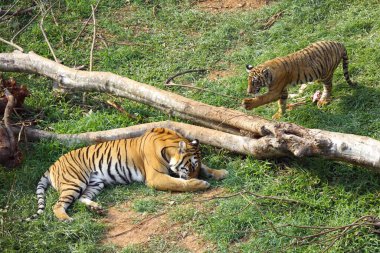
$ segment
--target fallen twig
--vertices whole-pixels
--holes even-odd
[[[91,47],[90,56],[89,71],[92,71],[93,63],[93,53],[96,37],[96,22],[95,13],[95,9],[93,5],[91,5],[92,11],[93,27],[93,37]]]
[[[84,25],[79,33],[72,43],[71,46],[73,46],[77,41],[87,26],[89,22],[92,18],[93,14],[96,10],[101,0],[98,0],[98,1],[95,6],[93,11],[92,12],[90,16],[86,21]]]
[[[196,69],[192,70],[188,70],[181,72],[178,73],[168,78],[165,82],[165,84],[169,84],[172,81],[177,77],[183,75],[187,73],[192,73],[196,72],[201,73],[205,73],[209,70],[205,69]]]
[[[52,54],[55,61],[55,62],[59,62],[50,43],[45,32],[43,28],[44,19],[48,13],[51,8],[52,8],[55,3],[49,7],[42,16],[42,18],[41,18],[39,26],[45,40],[45,41],[47,44],[51,53]]]
[[[275,14],[271,17],[269,18],[265,24],[263,24],[263,29],[268,29],[272,26],[273,26],[274,23],[283,16],[284,12],[285,11],[281,11]]]
[[[16,152],[17,146],[13,133],[11,126],[10,117],[11,114],[13,110],[15,104],[15,100],[13,95],[9,92],[7,88],[5,88],[4,92],[6,97],[7,97],[8,102],[6,107],[4,113],[3,119],[5,127],[7,131],[8,137],[10,141],[10,147],[11,154],[14,154]]]
[[[10,42],[14,42],[12,41],[23,31],[38,17],[41,13],[41,9],[36,15],[29,20],[29,22],[16,33],[15,33],[10,41]]]
[[[133,119],[137,119],[137,117],[136,116],[129,113],[123,108],[115,102],[111,101],[112,100],[107,100],[107,104],[108,104],[116,109],[120,112],[124,114],[128,117]]]
[[[11,8],[6,11],[4,10],[0,10],[0,15],[3,15],[0,19],[4,17],[5,15],[12,16],[17,16],[22,15],[29,12],[33,11],[36,7],[37,6],[30,6],[32,7],[24,8],[20,9],[14,12],[11,12],[10,10]]]
[[[140,226],[145,223],[155,218],[157,218],[162,216],[167,213],[165,212],[163,212],[152,216],[147,219],[145,219],[137,224],[131,228],[125,231],[118,233],[117,234],[106,237],[107,238],[114,238],[127,233],[132,231]]]
[[[9,15],[7,14],[11,12],[10,11],[19,1],[20,0],[16,0],[11,7],[10,6],[8,10],[4,12],[2,16],[0,16],[0,21],[4,16]]]
[[[23,48],[22,48],[14,43],[10,41],[8,41],[0,37],[0,41],[13,47],[22,52],[24,51]]]
[[[170,82],[168,83],[166,83],[165,86],[175,86],[189,88],[198,90],[203,91],[210,93],[216,94],[216,95],[230,98],[234,99],[241,100],[241,98],[224,94],[219,93],[217,92],[211,91],[211,90],[198,87],[190,85],[183,85],[177,84]]]
[[[253,192],[247,191],[242,191],[240,192],[229,195],[225,195],[221,196],[215,195],[209,198],[205,199],[196,200],[193,202],[200,202],[209,201],[215,199],[221,199],[230,198],[238,196],[246,195],[250,195],[260,199],[267,199],[285,202],[300,204],[304,204],[304,203],[297,200],[290,199],[286,198],[276,197],[278,196],[262,195]]]

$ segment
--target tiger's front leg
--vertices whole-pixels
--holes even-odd
[[[279,119],[286,113],[286,107],[288,95],[288,93],[287,89],[284,89],[281,93],[280,97],[278,101],[278,104],[279,108],[277,112],[272,116],[272,119],[278,120]]]
[[[146,177],[146,183],[148,186],[158,190],[169,191],[185,192],[205,190],[209,188],[210,186],[211,185],[207,182],[203,180],[196,179],[192,179],[188,180],[177,178],[172,177],[166,174],[155,173],[155,174]]]
[[[209,168],[207,165],[203,164],[201,166],[201,176],[207,178],[213,178],[216,180],[221,180],[227,177],[229,173],[228,171],[224,169],[218,170]]]
[[[280,94],[272,91],[262,95],[252,98],[247,98],[243,99],[242,103],[242,107],[247,110],[250,110],[254,108],[258,107],[262,105],[267,104],[276,100],[280,97]]]

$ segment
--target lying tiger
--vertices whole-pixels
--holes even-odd
[[[214,170],[201,163],[199,144],[197,140],[189,141],[174,131],[163,128],[156,128],[137,138],[109,141],[74,150],[62,156],[44,173],[37,186],[38,212],[26,220],[37,218],[45,210],[45,192],[50,184],[60,193],[59,199],[53,207],[53,211],[58,220],[69,221],[73,220],[66,214],[66,209],[77,199],[91,209],[99,213],[103,212],[102,206],[92,200],[107,184],[127,184],[133,182],[143,182],[147,185],[158,190],[178,191],[183,192],[205,190],[211,186],[208,182],[198,179],[199,175],[207,178],[212,177],[217,180],[225,178],[229,173],[225,170]]]
[[[278,119],[286,112],[286,102],[288,95],[287,87],[292,84],[300,84],[317,80],[323,82],[324,88],[320,99],[317,106],[323,106],[331,101],[332,80],[334,71],[342,60],[344,78],[350,86],[354,86],[349,77],[348,68],[348,59],[346,49],[342,43],[331,41],[321,41],[312,44],[301,50],[284,57],[277,58],[267,61],[260,65],[254,68],[250,65],[245,66],[249,75],[247,93],[257,94],[261,87],[268,86],[268,91],[266,94],[252,98],[245,98],[241,104],[245,109],[249,110],[274,101],[278,99],[279,111],[271,118]]]

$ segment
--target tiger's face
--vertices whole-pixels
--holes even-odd
[[[248,77],[248,84],[247,93],[250,94],[258,94],[261,88],[265,86],[269,86],[272,80],[272,76],[270,70],[267,68],[254,68],[250,65],[246,65],[246,69],[249,74]]]
[[[170,173],[183,179],[196,178],[198,177],[201,166],[200,161],[199,140],[194,140],[187,145],[186,142],[182,141],[179,142],[177,151],[171,156],[169,164]]]

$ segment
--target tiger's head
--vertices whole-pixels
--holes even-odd
[[[170,169],[169,173],[174,176],[184,179],[194,178],[198,178],[201,167],[199,141],[195,139],[195,140],[189,142],[182,140],[178,142],[178,147],[170,152],[169,165],[169,169]]]
[[[250,94],[256,94],[260,92],[261,87],[269,86],[271,84],[272,80],[272,74],[269,68],[261,67],[257,67],[255,68],[251,65],[246,65],[246,69],[249,74],[248,77],[248,84],[247,93]]]

